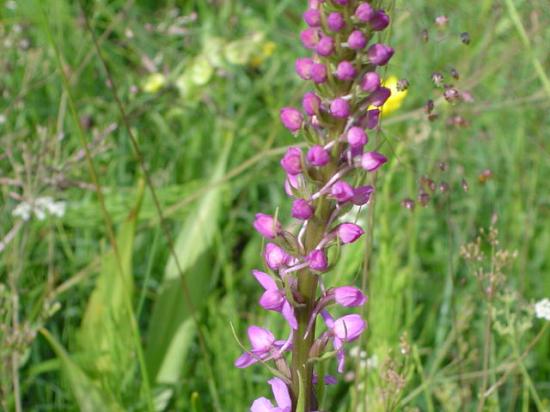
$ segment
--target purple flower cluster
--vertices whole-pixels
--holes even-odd
[[[334,262],[332,251],[336,246],[356,242],[365,232],[355,223],[342,221],[342,217],[353,206],[361,207],[368,203],[374,190],[372,186],[359,184],[366,172],[373,173],[388,160],[381,153],[367,148],[369,141],[368,131],[379,129],[380,108],[390,96],[391,90],[382,86],[377,69],[387,64],[394,52],[388,45],[371,42],[376,32],[386,29],[391,19],[384,11],[373,7],[369,2],[352,0],[309,0],[309,7],[303,17],[308,27],[300,33],[300,39],[304,47],[312,52],[311,56],[296,59],[295,70],[300,78],[311,83],[314,89],[303,96],[301,109],[287,107],[280,110],[281,123],[293,134],[303,134],[309,146],[288,148],[280,163],[286,174],[285,191],[293,200],[291,214],[299,223],[297,230],[285,230],[277,217],[259,213],[254,222],[255,229],[268,240],[263,254],[267,272],[254,270],[253,275],[264,290],[259,302],[262,308],[280,313],[289,325],[290,335],[287,340],[277,340],[270,331],[257,326],[251,326],[248,331],[251,348],[236,361],[236,366],[243,368],[258,362],[273,361],[279,376],[270,380],[277,406],[265,398],[259,398],[252,405],[251,412],[294,411],[298,402],[303,402],[306,412],[315,411],[319,407],[313,387],[336,381],[332,376],[318,376],[314,360],[333,353],[337,360],[337,371],[342,374],[345,364],[345,344],[358,338],[366,327],[366,323],[357,313],[335,318],[328,312],[333,304],[346,308],[362,306],[367,299],[362,291],[352,285],[325,289],[323,278]]]

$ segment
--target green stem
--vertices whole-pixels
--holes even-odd
[[[308,362],[315,335],[315,323],[311,329],[308,336],[304,338],[315,305],[318,282],[318,277],[308,270],[301,270],[298,275],[298,289],[303,305],[296,308],[296,314],[298,325],[298,329],[293,338],[293,344],[291,374],[291,388],[294,404],[294,412],[309,412],[317,406],[312,383],[313,373],[313,364]],[[320,198],[316,209],[317,213],[315,219],[311,220],[305,234],[305,248],[306,256],[319,243],[324,234],[326,226],[332,210],[327,200]],[[296,410],[300,391],[304,397],[302,402],[303,410]]]

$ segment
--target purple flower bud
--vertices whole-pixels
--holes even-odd
[[[328,14],[327,21],[327,25],[330,31],[337,32],[341,30],[345,25],[345,20],[341,13],[335,12]]]
[[[303,115],[296,109],[287,107],[280,110],[280,119],[285,128],[294,133],[300,130],[302,126],[303,122]]]
[[[372,105],[376,107],[382,107],[391,95],[391,90],[388,88],[384,87],[380,87],[368,97],[371,104]]]
[[[354,80],[354,79],[357,74],[357,72],[355,68],[351,62],[347,61],[343,61],[338,64],[335,74],[335,75],[339,80],[346,81]]]
[[[319,27],[321,24],[321,14],[319,10],[317,9],[309,9],[303,14],[303,18],[307,25],[311,27]]]
[[[311,165],[321,167],[326,165],[330,160],[330,155],[322,146],[318,145],[313,145],[309,150],[307,154],[307,160]]]
[[[316,51],[320,56],[324,56],[325,57],[329,56],[333,53],[334,47],[334,40],[329,36],[323,36],[319,41],[316,47]]]
[[[361,206],[367,204],[369,201],[371,196],[374,191],[373,187],[369,185],[365,186],[363,186],[355,188],[354,193],[354,195],[351,201],[355,205]]]
[[[319,39],[319,30],[316,28],[309,28],[301,32],[300,37],[302,43],[306,49],[314,50],[316,47],[318,43]]]
[[[304,80],[309,80],[312,78],[311,75],[311,71],[313,64],[314,66],[314,62],[312,59],[308,58],[298,58],[295,63],[295,69],[298,76]]]
[[[287,151],[281,160],[280,164],[286,172],[290,175],[295,175],[300,174],[302,170],[301,161],[301,150],[294,147],[290,147]]]
[[[354,195],[354,191],[353,187],[346,182],[342,180],[340,180],[333,185],[331,189],[331,194],[338,202],[343,203],[349,201]]]
[[[346,307],[353,307],[362,306],[367,300],[365,295],[357,288],[350,286],[345,286],[341,287],[338,287],[333,290],[335,301],[339,304]]]
[[[362,128],[358,127],[353,127],[348,130],[347,135],[347,140],[350,146],[353,147],[361,147],[365,145],[368,141],[368,137],[364,130]]]
[[[378,66],[382,66],[386,64],[390,60],[394,53],[394,49],[388,46],[383,44],[378,43],[373,45],[368,49],[367,54],[369,61],[373,64]]]
[[[314,213],[314,210],[310,203],[303,199],[296,199],[293,203],[291,213],[294,218],[302,220],[306,220],[312,217]]]
[[[269,239],[272,239],[278,236],[281,231],[281,227],[280,222],[276,221],[274,217],[261,213],[257,213],[255,219],[253,226],[261,235]]]
[[[307,257],[307,261],[311,269],[316,271],[323,272],[328,269],[328,260],[326,255],[323,250],[315,249]]]
[[[327,79],[327,70],[325,65],[323,64],[318,63],[314,63],[311,68],[311,78],[315,83],[319,84],[324,83]]]
[[[342,243],[346,244],[355,242],[358,238],[362,236],[364,233],[363,229],[359,226],[355,224],[351,223],[344,223],[339,225],[336,232],[338,237]]]
[[[370,172],[374,172],[379,168],[385,163],[389,160],[383,155],[377,152],[368,152],[362,155],[361,164],[362,168]]]
[[[333,0],[334,3],[339,5],[344,6],[348,4],[348,0]]]
[[[318,113],[321,104],[321,100],[315,93],[311,92],[307,92],[304,96],[302,101],[302,105],[305,112],[310,116],[312,116]]]
[[[365,125],[366,128],[371,130],[376,128],[378,126],[379,122],[380,114],[380,110],[377,109],[367,110]]]
[[[363,49],[366,45],[367,43],[367,39],[364,34],[360,31],[358,30],[354,30],[349,36],[347,41],[348,47],[352,49],[357,50]]]
[[[381,31],[385,29],[389,24],[390,23],[390,19],[388,15],[382,10],[377,10],[372,17],[369,22],[369,24],[370,28],[374,31]]]
[[[330,107],[330,111],[333,116],[337,118],[344,118],[348,117],[350,113],[350,109],[348,101],[342,98],[335,98],[331,103]]]
[[[369,3],[362,3],[362,4],[358,6],[355,12],[355,15],[357,19],[361,22],[366,23],[370,21],[370,20],[374,15],[374,11],[372,7]]]
[[[361,89],[367,93],[371,93],[378,89],[380,86],[381,80],[379,75],[375,72],[367,72],[363,77],[361,83]]]
[[[273,243],[268,243],[265,248],[264,254],[264,258],[267,265],[270,269],[274,270],[278,270],[283,266],[287,265],[290,260],[290,256],[280,247]]]

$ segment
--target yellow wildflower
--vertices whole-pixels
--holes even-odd
[[[382,82],[383,86],[389,88],[391,91],[391,95],[381,109],[382,115],[388,115],[397,110],[401,107],[404,100],[408,92],[407,90],[399,91],[397,89],[398,79],[395,75],[391,75],[386,79]]]
[[[145,92],[150,93],[156,93],[166,86],[166,78],[163,74],[159,73],[153,73],[146,78],[142,84],[142,88]]]

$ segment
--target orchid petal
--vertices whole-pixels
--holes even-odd
[[[278,289],[277,284],[273,278],[267,274],[261,271],[257,270],[252,270],[253,275],[260,284],[265,290],[276,289]]]
[[[256,326],[250,326],[248,329],[248,338],[251,343],[254,350],[261,351],[268,351],[273,344],[275,340],[274,336],[269,330]]]
[[[278,378],[273,378],[267,382],[271,385],[274,396],[278,406],[281,408],[290,408],[292,405],[292,403],[289,392],[288,387],[282,379]]]

